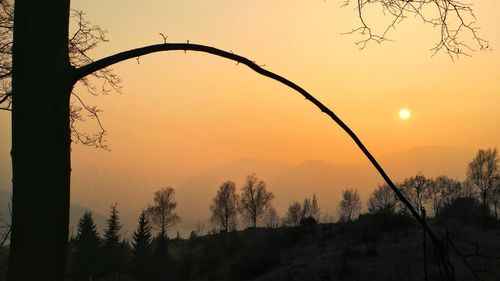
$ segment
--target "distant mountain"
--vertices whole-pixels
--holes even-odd
[[[336,165],[320,160],[309,160],[294,166],[274,161],[268,161],[256,159],[240,159],[214,168],[187,179],[182,184],[174,186],[176,191],[176,199],[178,203],[177,211],[183,220],[173,230],[172,236],[178,228],[183,236],[193,230],[198,220],[206,224],[205,231],[209,229],[207,220],[210,216],[209,207],[220,185],[227,180],[235,181],[238,191],[248,175],[255,172],[258,177],[266,182],[269,190],[275,194],[274,205],[280,215],[284,215],[289,204],[294,200],[301,201],[306,197],[310,197],[314,192],[318,197],[320,206],[323,211],[331,215],[336,215],[338,203],[343,189],[350,188],[358,189],[364,202],[378,184],[382,183],[382,179],[367,160],[356,165]],[[403,152],[384,155],[375,155],[382,166],[393,180],[400,181],[419,172],[431,177],[444,174],[456,179],[464,180],[467,166],[477,152],[472,149],[433,146],[414,148]],[[120,201],[121,220],[124,225],[124,232],[126,236],[131,234],[136,225],[137,215],[135,202]],[[70,223],[74,232],[80,217],[86,208],[72,204]],[[0,213],[8,213],[7,206],[10,199],[9,193],[0,189]],[[93,212],[98,228],[102,230],[105,225],[106,209],[100,208],[101,214]],[[86,203],[94,211],[98,206]],[[139,195],[132,200],[143,201]],[[92,198],[88,198],[87,202],[94,202]]]
[[[209,216],[209,206],[220,184],[227,180],[232,180],[236,182],[238,191],[244,182],[246,175],[255,172],[259,178],[266,182],[269,190],[275,194],[274,205],[280,215],[284,215],[289,204],[294,200],[301,201],[315,193],[319,199],[320,207],[331,215],[335,215],[342,190],[349,188],[357,188],[364,202],[377,185],[384,181],[368,161],[355,165],[335,165],[319,160],[306,161],[296,166],[292,166],[277,162],[271,162],[253,159],[241,159],[210,170],[189,179],[176,188],[179,215],[184,218],[179,226],[181,232],[186,233],[193,229],[198,221],[205,222]],[[443,174],[461,180],[465,178],[466,168],[476,152],[471,149],[431,146],[414,148],[403,152],[384,155],[377,158],[382,166],[394,181],[400,181],[419,172],[431,178]]]
[[[88,209],[92,212],[94,220],[100,232],[103,228],[104,229],[106,221],[105,216],[92,210],[88,208],[73,204],[70,204],[70,233],[76,233],[79,220]],[[10,203],[10,192],[5,190],[0,189],[0,216],[7,221],[10,221],[9,211],[8,207]]]

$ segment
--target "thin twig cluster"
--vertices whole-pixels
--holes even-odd
[[[78,143],[99,148],[108,149],[105,143],[106,132],[99,118],[99,112],[102,112],[95,106],[87,105],[79,93],[73,91],[70,112],[70,124],[72,136],[72,141]],[[12,111],[12,88],[11,84],[12,72],[12,60],[13,26],[14,19],[13,6],[11,2],[7,0],[0,0],[0,110]],[[71,10],[71,16],[72,22],[71,26],[75,30],[68,36],[68,46],[70,61],[74,67],[80,67],[92,63],[93,61],[88,54],[101,43],[107,42],[105,35],[106,32],[96,25],[93,25],[84,18],[84,12],[77,10]],[[89,94],[93,95],[106,94],[113,92],[121,93],[121,80],[110,68],[105,68],[77,81],[82,84]],[[93,132],[87,132],[79,128],[79,124],[87,119],[91,119],[95,120],[98,128]]]
[[[441,51],[445,52],[452,60],[462,55],[469,56],[473,52],[477,50],[486,50],[490,49],[488,42],[479,35],[480,28],[476,26],[476,18],[472,8],[472,4],[464,3],[454,0],[356,0],[355,7],[361,25],[346,33],[347,34],[359,34],[363,38],[355,43],[360,49],[364,49],[369,42],[381,43],[385,41],[391,41],[388,36],[389,32],[394,29],[405,20],[410,17],[416,18],[423,22],[431,25],[440,31],[435,46],[431,48],[432,54],[434,55]],[[382,32],[375,32],[372,27],[374,26],[368,22],[365,13],[366,8],[376,6],[382,8],[384,15],[390,18],[390,22]],[[353,0],[346,0],[342,6],[349,6]]]

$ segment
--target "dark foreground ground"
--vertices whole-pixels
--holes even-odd
[[[168,280],[288,280],[378,280],[382,281],[399,280],[409,281],[416,280],[424,280],[424,258],[422,230],[410,219],[385,219],[362,218],[353,223],[317,224],[293,228],[263,228],[195,237],[185,240],[169,240],[170,267],[172,275]],[[456,253],[450,244],[450,257],[456,273],[456,280],[500,280],[495,276],[500,276],[500,259],[493,258],[500,255],[500,228],[496,225],[486,227],[458,222],[446,222],[446,224],[430,221],[430,225],[440,237],[449,236],[466,259]],[[428,280],[440,280],[439,272],[431,243],[427,238],[427,256]],[[123,274],[115,274],[99,280],[135,280]],[[0,254],[0,263],[5,270],[6,249],[1,249]],[[475,276],[469,266],[477,271]],[[0,281],[6,277],[0,273]]]
[[[425,280],[424,271],[423,230],[411,222],[390,222],[385,225],[368,220],[360,220],[349,224],[320,224],[307,227],[247,230],[233,233],[205,236],[190,240],[171,243],[171,253],[179,268],[179,272],[183,280],[379,280]],[[439,224],[431,222],[432,228],[443,238],[447,233],[462,254],[469,255],[476,253],[476,244],[481,255],[500,256],[500,229],[496,227],[482,227],[455,223]],[[455,269],[457,280],[497,280],[494,275],[500,275],[500,259],[470,257],[466,260],[477,272],[476,277],[465,263],[463,257],[455,253],[450,245],[450,257]],[[427,237],[427,254],[428,280],[440,280],[439,270],[431,243]]]

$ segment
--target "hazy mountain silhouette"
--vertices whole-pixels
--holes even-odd
[[[72,232],[76,233],[79,220],[85,212],[85,211],[89,210],[92,212],[94,220],[97,225],[99,230],[104,229],[106,221],[106,217],[101,214],[91,210],[90,208],[83,207],[79,205],[74,204],[70,204],[70,234]],[[9,211],[8,207],[10,202],[10,192],[5,190],[0,189],[0,214],[4,220],[10,221]]]
[[[268,189],[274,193],[276,197],[273,204],[280,215],[284,215],[287,207],[294,200],[300,201],[314,193],[318,196],[320,207],[331,215],[335,215],[342,190],[348,188],[357,188],[360,192],[363,201],[365,201],[376,186],[384,181],[367,161],[356,165],[335,165],[319,160],[312,160],[306,161],[296,166],[292,166],[277,162],[252,159],[241,159],[204,172],[187,180],[177,188],[178,214],[184,218],[179,227],[182,232],[191,231],[195,226],[197,221],[205,222],[209,215],[209,206],[220,184],[226,180],[236,181],[238,191],[244,182],[245,176],[253,172],[267,183]],[[435,146],[413,148],[403,152],[390,154],[379,157],[379,161],[394,181],[398,181],[421,172],[427,176],[432,177],[444,174],[456,179],[464,180],[467,166],[477,151],[471,149]]]
[[[256,159],[240,159],[211,169],[189,178],[179,185],[174,186],[178,207],[177,212],[182,218],[178,228],[184,236],[195,227],[197,221],[205,223],[209,217],[209,206],[219,186],[226,180],[231,180],[236,183],[238,192],[247,175],[254,172],[267,183],[268,189],[276,195],[274,205],[279,215],[283,216],[289,204],[294,200],[300,201],[314,193],[318,196],[320,207],[331,215],[335,215],[341,192],[344,188],[357,188],[360,192],[362,200],[366,200],[369,194],[378,184],[382,183],[382,179],[367,161],[356,165],[336,165],[320,160],[309,160],[294,166],[274,161],[268,161]],[[379,161],[393,179],[399,181],[420,171],[427,176],[434,176],[445,174],[455,179],[464,180],[467,165],[472,159],[477,151],[473,149],[458,148],[439,146],[413,148],[403,152],[384,155],[378,157]],[[150,193],[145,194],[137,189],[137,194],[131,197],[131,201],[121,201],[111,198],[111,202],[119,201],[120,215],[121,220],[124,225],[124,232],[131,234],[130,230],[135,228],[138,214],[135,210],[147,206],[138,207],[135,201],[149,201],[141,199],[153,197]],[[5,183],[0,189],[0,213],[8,214],[7,207],[10,197],[4,187],[11,183]],[[86,208],[71,204],[71,224],[75,232],[79,219]],[[99,229],[104,227],[106,215],[102,215],[105,211],[100,208],[101,214],[93,211],[94,217]],[[97,208],[90,203],[92,198],[88,198],[86,205],[92,210]],[[0,170],[7,173],[3,167]],[[210,228],[207,224],[205,231]],[[174,231],[169,235],[175,235]]]

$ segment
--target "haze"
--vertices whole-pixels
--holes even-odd
[[[500,83],[498,79],[500,66],[500,35],[497,15],[500,5],[497,1],[477,2],[475,9],[482,36],[488,39],[493,50],[478,52],[454,62],[441,53],[431,58],[431,51],[438,37],[438,30],[411,19],[389,34],[392,41],[381,45],[371,44],[361,52],[354,44],[355,36],[339,35],[359,25],[352,8],[340,9],[337,1],[149,1],[145,4],[133,1],[72,0],[73,8],[85,11],[87,19],[107,30],[110,43],[102,45],[92,55],[95,59],[123,50],[164,41],[158,33],[168,35],[168,41],[202,43],[244,55],[302,86],[331,108],[354,129],[377,158],[381,156],[391,175],[401,178],[421,171],[432,176],[444,173],[456,178],[464,178],[467,163],[479,148],[498,147],[500,143]],[[72,202],[106,214],[110,205],[117,203],[126,224],[131,230],[139,212],[151,201],[154,191],[166,186],[173,186],[178,192],[179,215],[184,219],[179,228],[185,233],[198,220],[208,219],[208,205],[222,177],[242,183],[244,175],[254,172],[268,182],[270,191],[276,192],[280,214],[290,201],[317,192],[322,209],[333,213],[338,202],[336,198],[345,187],[356,187],[368,191],[381,181],[346,135],[324,115],[290,89],[257,75],[245,67],[222,59],[202,54],[177,52],[151,55],[117,65],[114,69],[123,81],[123,93],[94,97],[77,88],[86,102],[103,110],[100,117],[107,131],[109,152],[76,144],[72,149]],[[11,190],[10,148],[10,114],[0,112],[0,189]],[[332,169],[349,169],[351,177],[326,179]],[[409,108],[412,116],[403,122],[398,115],[400,108]],[[91,131],[96,129],[96,123],[89,119],[80,129]],[[303,166],[304,175],[282,178]],[[298,181],[312,184],[299,186]],[[373,25],[384,19],[374,19]]]

